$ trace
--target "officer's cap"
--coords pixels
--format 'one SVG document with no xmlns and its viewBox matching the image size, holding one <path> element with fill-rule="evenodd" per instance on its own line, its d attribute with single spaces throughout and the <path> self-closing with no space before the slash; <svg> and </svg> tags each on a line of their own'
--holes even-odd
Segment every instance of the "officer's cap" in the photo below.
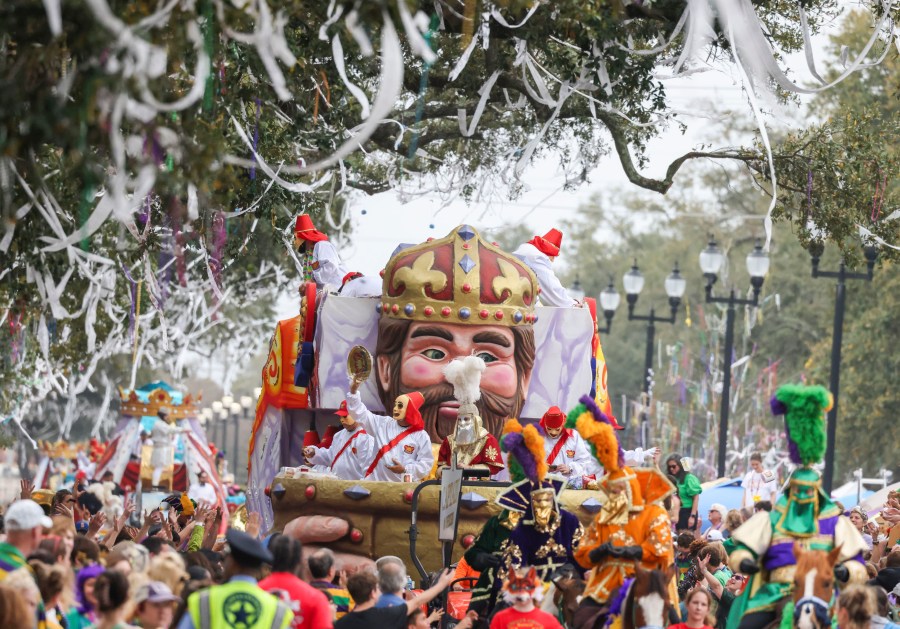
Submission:
<svg viewBox="0 0 900 629">
<path fill-rule="evenodd" d="M 262 543 L 246 533 L 230 528 L 226 534 L 226 540 L 228 544 L 232 558 L 238 564 L 245 567 L 252 568 L 258 567 L 264 563 L 273 563 L 273 557 L 269 550 L 264 547 Z"/>
</svg>

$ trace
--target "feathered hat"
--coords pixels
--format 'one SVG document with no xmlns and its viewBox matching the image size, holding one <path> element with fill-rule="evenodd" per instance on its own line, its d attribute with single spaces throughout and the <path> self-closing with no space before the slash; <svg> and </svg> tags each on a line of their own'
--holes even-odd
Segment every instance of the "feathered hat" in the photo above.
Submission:
<svg viewBox="0 0 900 629">
<path fill-rule="evenodd" d="M 789 455 L 794 464 L 809 467 L 821 461 L 826 449 L 826 437 L 824 429 L 823 414 L 833 406 L 833 398 L 830 392 L 822 386 L 810 386 L 789 384 L 779 387 L 770 402 L 773 415 L 784 415 L 786 435 L 789 443 Z"/>
<path fill-rule="evenodd" d="M 620 445 L 613 425 L 590 396 L 584 395 L 579 400 L 579 404 L 568 414 L 566 427 L 574 428 L 590 445 L 592 452 L 606 472 L 606 476 L 611 480 L 623 477 L 625 467 L 624 452 Z"/>
<path fill-rule="evenodd" d="M 606 488 L 611 481 L 626 481 L 629 488 L 628 494 L 631 508 L 639 507 L 644 504 L 643 493 L 635 471 L 625 466 L 624 452 L 619 443 L 615 428 L 610 420 L 600 409 L 590 396 L 584 395 L 579 400 L 579 404 L 568 415 L 567 426 L 574 427 L 583 438 L 588 442 L 595 457 L 606 472 L 600 482 L 601 487 Z"/>
<path fill-rule="evenodd" d="M 531 494 L 536 491 L 551 490 L 557 498 L 565 484 L 565 479 L 558 477 L 548 477 L 549 466 L 546 461 L 543 435 L 539 427 L 529 424 L 523 427 L 516 418 L 508 419 L 504 426 L 501 447 L 509 455 L 508 460 L 511 480 L 515 483 L 495 499 L 498 505 L 511 510 L 521 512 L 529 512 L 531 507 Z"/>
<path fill-rule="evenodd" d="M 446 381 L 452 385 L 454 390 L 454 396 L 460 404 L 458 415 L 462 416 L 468 414 L 477 415 L 478 413 L 475 403 L 481 398 L 480 384 L 482 375 L 486 368 L 485 361 L 477 356 L 470 355 L 460 359 L 454 359 L 444 367 L 443 372 Z"/>
</svg>

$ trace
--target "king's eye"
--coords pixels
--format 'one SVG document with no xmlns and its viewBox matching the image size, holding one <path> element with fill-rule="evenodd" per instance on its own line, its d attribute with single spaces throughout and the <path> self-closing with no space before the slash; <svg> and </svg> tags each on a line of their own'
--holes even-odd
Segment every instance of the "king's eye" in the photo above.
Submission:
<svg viewBox="0 0 900 629">
<path fill-rule="evenodd" d="M 420 354 L 432 360 L 440 360 L 446 357 L 446 353 L 439 349 L 432 348 L 424 350 Z"/>
</svg>

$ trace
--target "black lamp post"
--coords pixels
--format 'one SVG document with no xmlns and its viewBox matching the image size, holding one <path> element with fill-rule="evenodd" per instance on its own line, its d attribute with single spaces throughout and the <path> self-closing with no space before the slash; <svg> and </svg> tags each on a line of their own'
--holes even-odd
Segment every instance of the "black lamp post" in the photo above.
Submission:
<svg viewBox="0 0 900 629">
<path fill-rule="evenodd" d="M 647 321 L 647 340 L 645 358 L 645 364 L 642 381 L 642 391 L 644 399 L 642 406 L 640 430 L 640 440 L 642 448 L 647 448 L 649 439 L 649 420 L 647 410 L 649 404 L 651 383 L 653 374 L 652 370 L 656 323 L 675 323 L 678 309 L 686 287 L 686 281 L 680 274 L 677 263 L 674 267 L 672 273 L 665 279 L 665 289 L 668 296 L 670 315 L 666 317 L 656 316 L 654 308 L 650 309 L 649 315 L 635 315 L 634 311 L 639 295 L 643 288 L 644 280 L 635 260 L 634 266 L 622 277 L 628 305 L 628 320 Z"/>
<path fill-rule="evenodd" d="M 726 257 L 713 238 L 705 249 L 701 252 L 699 258 L 700 267 L 707 281 L 705 288 L 706 303 L 718 303 L 727 304 L 726 319 L 726 330 L 723 354 L 723 386 L 720 406 L 719 445 L 718 450 L 717 473 L 720 478 L 724 477 L 726 464 L 728 423 L 730 407 L 731 366 L 731 357 L 734 341 L 734 322 L 736 305 L 758 306 L 758 298 L 771 261 L 758 240 L 753 250 L 746 258 L 747 270 L 751 277 L 752 299 L 737 298 L 733 287 L 727 298 L 713 296 L 712 289 Z"/>
<path fill-rule="evenodd" d="M 833 396 L 832 408 L 827 412 L 827 439 L 823 480 L 823 488 L 830 494 L 833 484 L 836 430 L 839 392 L 843 321 L 845 306 L 845 281 L 849 279 L 872 280 L 874 268 L 878 255 L 877 249 L 870 245 L 863 248 L 867 266 L 867 273 L 848 272 L 842 257 L 838 271 L 822 271 L 818 268 L 823 249 L 820 242 L 810 250 L 812 258 L 812 278 L 837 278 L 831 356 L 830 389 Z"/>
<path fill-rule="evenodd" d="M 214 435 L 213 439 L 219 451 L 223 450 L 226 446 L 223 433 L 224 427 L 224 419 L 227 415 L 222 402 L 218 400 L 212 402 L 211 407 L 213 417 Z"/>
<path fill-rule="evenodd" d="M 620 296 L 614 286 L 612 278 L 610 278 L 609 285 L 599 294 L 599 303 L 606 322 L 606 326 L 601 328 L 598 324 L 598 332 L 602 334 L 609 333 L 611 328 L 611 322 L 620 303 Z"/>
</svg>

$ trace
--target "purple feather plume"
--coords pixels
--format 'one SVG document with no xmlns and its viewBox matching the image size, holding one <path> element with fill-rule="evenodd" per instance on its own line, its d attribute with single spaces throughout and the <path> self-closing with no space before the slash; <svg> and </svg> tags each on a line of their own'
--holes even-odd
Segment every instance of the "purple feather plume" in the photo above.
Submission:
<svg viewBox="0 0 900 629">
<path fill-rule="evenodd" d="M 803 465 L 798 446 L 795 441 L 791 438 L 790 429 L 786 417 L 788 410 L 787 406 L 775 396 L 774 394 L 770 400 L 770 406 L 772 414 L 776 416 L 781 415 L 785 415 L 785 431 L 788 444 L 789 459 L 796 465 Z"/>
<path fill-rule="evenodd" d="M 770 406 L 772 414 L 776 416 L 780 415 L 784 415 L 788 412 L 787 406 L 778 399 L 777 396 L 773 396 L 770 401 Z"/>
<path fill-rule="evenodd" d="M 519 462 L 526 477 L 533 481 L 537 481 L 537 464 L 532 454 L 525 444 L 523 433 L 511 432 L 503 437 L 503 445 L 506 451 Z"/>
<path fill-rule="evenodd" d="M 609 607 L 609 615 L 606 624 L 607 627 L 611 626 L 617 616 L 621 616 L 631 587 L 633 583 L 634 577 L 624 579 L 622 586 L 617 590 L 615 595 L 610 602 Z"/>
<path fill-rule="evenodd" d="M 791 438 L 790 430 L 787 421 L 785 421 L 785 431 L 788 444 L 789 457 L 794 465 L 802 465 L 803 462 L 799 450 L 797 443 L 793 440 Z"/>
<path fill-rule="evenodd" d="M 583 395 L 579 400 L 591 413 L 596 421 L 605 423 L 611 426 L 613 425 L 607 416 L 601 410 L 593 399 L 588 395 Z M 625 467 L 624 451 L 617 439 L 618 449 L 618 464 L 620 468 Z"/>
</svg>

